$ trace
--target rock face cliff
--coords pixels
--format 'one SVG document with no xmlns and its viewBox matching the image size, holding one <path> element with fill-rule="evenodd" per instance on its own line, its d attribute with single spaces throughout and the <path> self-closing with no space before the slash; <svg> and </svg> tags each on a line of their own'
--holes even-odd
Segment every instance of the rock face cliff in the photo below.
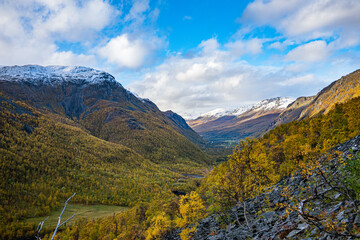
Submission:
<svg viewBox="0 0 360 240">
<path fill-rule="evenodd" d="M 305 177 L 299 172 L 290 177 L 284 178 L 270 189 L 269 191 L 245 202 L 247 223 L 245 219 L 243 204 L 234 207 L 227 213 L 229 218 L 225 225 L 218 222 L 218 215 L 213 215 L 202 220 L 197 227 L 197 231 L 192 239 L 199 240 L 271 239 L 354 239 L 360 236 L 359 232 L 360 226 L 360 216 L 359 201 L 353 199 L 346 190 L 341 189 L 341 185 L 346 173 L 338 170 L 341 165 L 342 157 L 346 161 L 349 154 L 360 154 L 360 136 L 356 137 L 332 149 L 343 153 L 337 155 L 325 165 L 321 167 L 322 172 L 328 177 L 323 177 L 321 172 Z M 179 239 L 179 230 L 169 234 L 165 239 Z M 323 228 L 328 224 L 334 224 L 336 231 L 331 228 Z M 289 211 L 289 207 L 293 207 L 293 211 Z M 307 212 L 310 205 L 312 210 Z"/>
</svg>

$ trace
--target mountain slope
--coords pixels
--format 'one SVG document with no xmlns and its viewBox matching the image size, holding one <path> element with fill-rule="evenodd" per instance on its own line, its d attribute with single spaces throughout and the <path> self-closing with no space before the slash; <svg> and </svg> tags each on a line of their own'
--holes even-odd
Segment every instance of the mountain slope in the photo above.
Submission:
<svg viewBox="0 0 360 240">
<path fill-rule="evenodd" d="M 189 140 L 198 145 L 203 146 L 205 143 L 204 139 L 201 138 L 187 123 L 181 116 L 169 110 L 170 111 L 163 112 L 163 113 L 166 117 L 172 121 L 173 125 L 174 128 L 183 135 L 189 139 Z"/>
<path fill-rule="evenodd" d="M 55 66 L 45 67 L 29 65 L 25 66 L 4 67 L 0 68 L 0 89 L 4 96 L 10 99 L 22 101 L 43 111 L 55 113 L 73 120 L 93 135 L 102 139 L 129 147 L 154 162 L 167 164 L 176 161 L 206 163 L 207 158 L 196 145 L 189 141 L 182 133 L 186 133 L 197 143 L 201 142 L 201 138 L 195 132 L 191 132 L 186 124 L 176 125 L 173 120 L 159 110 L 156 105 L 149 100 L 140 99 L 122 87 L 110 74 L 89 68 L 83 67 L 69 67 Z M 177 119 L 182 118 L 178 115 Z"/>
<path fill-rule="evenodd" d="M 159 195 L 171 196 L 171 185 L 180 175 L 165 169 L 138 154 L 134 151 L 122 145 L 105 141 L 93 136 L 81 128 L 79 124 L 67 118 L 54 114 L 45 114 L 19 101 L 15 102 L 11 100 L 0 96 L 0 170 L 1 174 L 0 193 L 0 216 L 0 239 L 16 239 L 16 237 L 35 236 L 35 227 L 24 224 L 24 219 L 36 216 L 44 216 L 59 207 L 67 197 L 76 192 L 76 196 L 72 201 L 73 203 L 90 204 L 102 204 L 128 206 L 132 206 L 140 201 L 147 201 Z"/>
<path fill-rule="evenodd" d="M 252 106 L 245 106 L 232 111 L 222 112 L 217 112 L 213 115 L 205 114 L 194 120 L 189 120 L 188 124 L 206 140 L 218 143 L 231 142 L 236 143 L 241 139 L 248 137 L 257 137 L 264 133 L 270 123 L 274 121 L 279 114 L 286 108 L 288 104 L 292 102 L 292 98 L 274 98 L 270 99 L 264 100 Z"/>
</svg>

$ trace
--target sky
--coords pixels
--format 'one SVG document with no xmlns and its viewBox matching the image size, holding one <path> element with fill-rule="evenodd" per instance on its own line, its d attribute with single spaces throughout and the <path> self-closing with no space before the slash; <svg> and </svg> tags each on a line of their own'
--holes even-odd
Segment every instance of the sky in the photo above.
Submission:
<svg viewBox="0 0 360 240">
<path fill-rule="evenodd" d="M 254 103 L 271 97 L 296 97 L 313 95 L 333 81 L 360 68 L 360 0 L 256 0 L 252 1 L 238 0 L 107 0 L 0 0 L 0 65 L 24 65 L 28 64 L 53 65 L 86 66 L 109 72 L 126 88 L 143 98 L 149 98 L 162 110 L 172 110 L 187 118 L 194 117 L 217 108 L 230 109 Z"/>
</svg>

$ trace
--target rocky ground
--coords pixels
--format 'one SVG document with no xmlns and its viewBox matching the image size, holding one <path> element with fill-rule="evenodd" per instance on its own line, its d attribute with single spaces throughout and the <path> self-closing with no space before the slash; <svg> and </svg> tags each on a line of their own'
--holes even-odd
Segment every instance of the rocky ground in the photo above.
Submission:
<svg viewBox="0 0 360 240">
<path fill-rule="evenodd" d="M 246 215 L 242 204 L 234 207 L 229 214 L 229 220 L 225 224 L 218 221 L 218 215 L 213 215 L 201 221 L 197 228 L 197 232 L 192 239 L 200 240 L 241 239 L 353 239 L 360 238 L 360 214 L 359 201 L 354 199 L 352 194 L 343 187 L 344 177 L 344 171 L 339 170 L 342 157 L 346 160 L 348 154 L 360 153 L 360 135 L 340 145 L 333 149 L 343 153 L 332 158 L 327 164 L 322 166 L 310 176 L 299 171 L 291 177 L 284 178 L 267 192 L 245 202 Z M 181 239 L 178 235 L 180 229 L 168 235 L 165 239 Z"/>
</svg>

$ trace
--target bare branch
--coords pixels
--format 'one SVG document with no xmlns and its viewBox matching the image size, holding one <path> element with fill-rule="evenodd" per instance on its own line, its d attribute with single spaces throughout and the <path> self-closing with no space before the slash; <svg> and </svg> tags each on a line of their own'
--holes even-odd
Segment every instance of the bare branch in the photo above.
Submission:
<svg viewBox="0 0 360 240">
<path fill-rule="evenodd" d="M 76 214 L 75 213 L 65 221 L 59 226 L 59 228 L 67 222 L 73 218 Z"/>
<path fill-rule="evenodd" d="M 67 206 L 67 204 L 71 198 L 75 196 L 76 193 L 73 194 L 73 195 L 69 197 L 65 203 L 65 205 L 59 217 L 58 222 L 58 223 L 55 229 L 52 237 L 51 240 L 53 240 L 59 228 L 65 223 L 69 220 L 73 218 L 75 215 L 75 214 L 71 217 L 61 224 L 61 218 Z"/>
<path fill-rule="evenodd" d="M 48 217 L 39 223 L 37 230 L 37 235 L 35 237 L 36 239 L 41 240 L 40 236 L 40 232 L 42 229 L 44 223 L 49 217 L 48 215 Z"/>
</svg>

